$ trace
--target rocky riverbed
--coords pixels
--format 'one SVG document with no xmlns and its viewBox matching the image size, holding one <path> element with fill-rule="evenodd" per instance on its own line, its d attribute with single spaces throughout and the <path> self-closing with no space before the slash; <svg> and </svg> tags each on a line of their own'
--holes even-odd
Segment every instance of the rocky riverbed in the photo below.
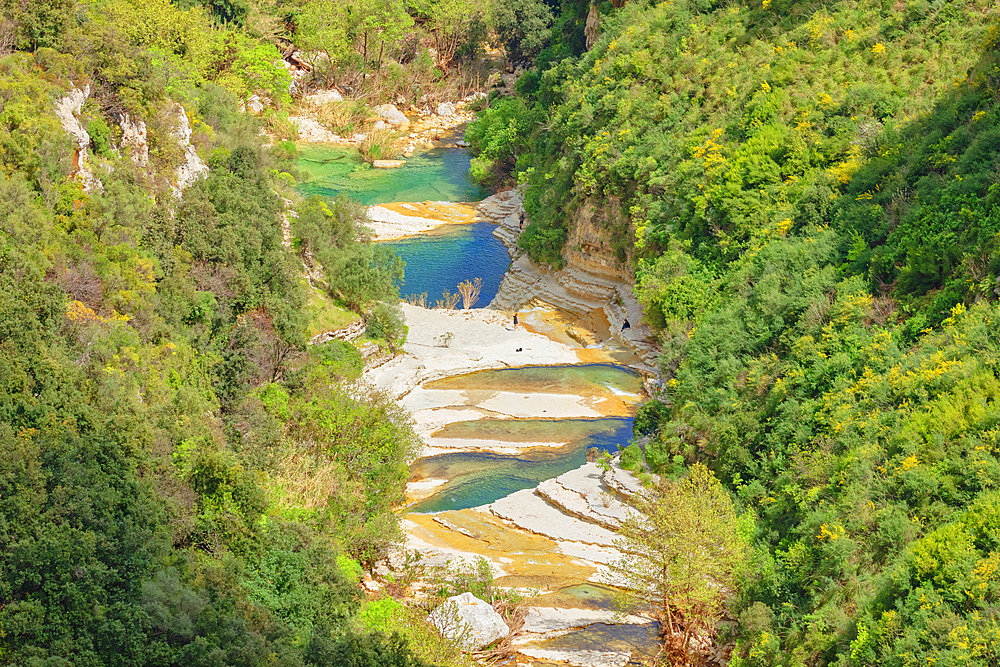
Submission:
<svg viewBox="0 0 1000 667">
<path fill-rule="evenodd" d="M 534 442 L 516 427 L 539 419 L 565 425 L 566 439 L 570 439 L 570 423 L 632 414 L 642 398 L 642 380 L 612 375 L 628 349 L 608 333 L 593 332 L 588 346 L 570 337 L 548 335 L 560 326 L 559 318 L 526 313 L 528 325 L 514 326 L 510 313 L 496 310 L 432 310 L 404 304 L 404 312 L 410 332 L 403 354 L 367 373 L 366 380 L 391 392 L 413 415 L 424 444 L 425 462 L 464 452 L 487 452 L 510 458 L 540 449 L 566 446 L 557 436 Z M 631 661 L 649 659 L 656 649 L 656 626 L 648 617 L 616 615 L 612 605 L 612 590 L 607 584 L 607 564 L 618 557 L 614 530 L 629 512 L 628 497 L 639 489 L 638 480 L 615 465 L 606 471 L 589 461 L 556 476 L 481 505 L 434 513 L 404 512 L 405 551 L 419 553 L 426 565 L 485 557 L 501 585 L 537 591 L 524 624 L 513 637 L 520 664 L 566 664 L 593 667 L 621 667 Z M 411 503 L 421 502 L 437 493 L 450 493 L 448 474 L 413 479 L 406 490 Z M 459 424 L 472 431 L 488 423 L 490 438 L 449 437 L 449 428 Z M 404 564 L 402 551 L 381 569 L 383 576 Z M 581 368 L 579 376 L 559 375 Z"/>
</svg>

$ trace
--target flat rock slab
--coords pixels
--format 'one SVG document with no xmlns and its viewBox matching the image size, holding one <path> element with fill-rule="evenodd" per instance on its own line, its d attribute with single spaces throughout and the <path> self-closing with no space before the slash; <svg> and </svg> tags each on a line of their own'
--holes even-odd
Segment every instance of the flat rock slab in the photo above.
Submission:
<svg viewBox="0 0 1000 667">
<path fill-rule="evenodd" d="M 405 160 L 393 160 L 385 159 L 383 160 L 375 160 L 371 163 L 374 168 L 387 169 L 399 168 L 405 164 Z"/>
<path fill-rule="evenodd" d="M 539 634 L 585 627 L 594 623 L 615 624 L 644 625 L 651 622 L 649 619 L 634 615 L 624 615 L 608 610 L 569 608 L 529 607 L 521 632 Z M 531 641 L 530 637 L 523 641 Z"/>
<path fill-rule="evenodd" d="M 615 530 L 628 516 L 632 510 L 614 496 L 613 490 L 603 484 L 602 472 L 595 463 L 588 463 L 553 479 L 547 480 L 538 485 L 537 491 L 553 504 L 568 513 L 586 520 L 595 522 Z"/>
<path fill-rule="evenodd" d="M 589 650 L 571 650 L 537 649 L 521 648 L 518 652 L 532 659 L 553 662 L 561 662 L 578 667 L 624 667 L 631 658 L 631 653 L 619 652 L 605 652 Z"/>
<path fill-rule="evenodd" d="M 592 523 L 569 516 L 550 504 L 532 489 L 527 489 L 508 495 L 487 506 L 491 512 L 525 530 L 548 537 L 559 542 L 580 542 L 588 544 L 606 546 L 612 545 L 616 536 L 612 531 Z"/>
</svg>

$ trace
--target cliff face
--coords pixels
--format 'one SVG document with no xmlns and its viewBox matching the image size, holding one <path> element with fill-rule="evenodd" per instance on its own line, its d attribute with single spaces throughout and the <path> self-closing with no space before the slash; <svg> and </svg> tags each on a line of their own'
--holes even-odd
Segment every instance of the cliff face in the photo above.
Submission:
<svg viewBox="0 0 1000 667">
<path fill-rule="evenodd" d="M 519 191 L 508 191 L 489 197 L 479 205 L 479 213 L 499 226 L 494 233 L 505 243 L 513 257 L 512 264 L 490 306 L 495 309 L 517 311 L 536 298 L 580 317 L 589 315 L 600 309 L 622 343 L 636 354 L 651 371 L 657 367 L 658 350 L 652 330 L 642 323 L 642 308 L 633 294 L 634 277 L 616 257 L 612 244 L 600 220 L 597 207 L 586 204 L 576 218 L 564 252 L 567 266 L 557 272 L 535 264 L 518 249 L 519 215 L 524 209 Z M 621 329 L 627 319 L 631 328 Z"/>
<path fill-rule="evenodd" d="M 604 222 L 605 215 L 620 217 L 618 203 L 617 198 L 600 207 L 596 202 L 588 201 L 583 204 L 573 221 L 563 253 L 568 267 L 604 278 L 629 284 L 634 284 L 634 275 L 617 257 Z M 613 226 L 617 228 L 624 227 L 621 220 L 616 219 Z"/>
</svg>

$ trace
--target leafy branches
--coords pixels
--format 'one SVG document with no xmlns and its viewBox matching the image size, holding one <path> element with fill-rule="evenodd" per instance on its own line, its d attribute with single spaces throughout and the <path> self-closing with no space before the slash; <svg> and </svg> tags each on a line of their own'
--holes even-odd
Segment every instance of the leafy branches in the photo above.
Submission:
<svg viewBox="0 0 1000 667">
<path fill-rule="evenodd" d="M 737 576 L 746 558 L 748 545 L 731 497 L 705 465 L 694 464 L 684 479 L 677 481 L 664 480 L 641 497 L 637 505 L 638 513 L 632 513 L 619 529 L 620 538 L 614 543 L 624 557 L 610 565 L 614 582 L 624 588 L 623 606 L 649 608 L 662 622 L 665 651 L 671 664 L 682 665 L 689 664 L 693 638 L 699 640 L 711 637 L 722 614 L 725 598 L 733 594 Z"/>
</svg>

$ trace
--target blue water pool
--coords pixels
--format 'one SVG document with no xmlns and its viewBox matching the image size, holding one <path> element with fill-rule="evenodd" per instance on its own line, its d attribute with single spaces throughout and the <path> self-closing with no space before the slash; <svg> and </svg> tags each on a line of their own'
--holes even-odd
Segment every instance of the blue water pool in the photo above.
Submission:
<svg viewBox="0 0 1000 667">
<path fill-rule="evenodd" d="M 510 264 L 510 256 L 505 246 L 492 234 L 496 226 L 486 221 L 465 225 L 445 225 L 425 234 L 384 242 L 406 262 L 404 285 L 400 289 L 401 296 L 416 295 L 427 292 L 427 306 L 433 306 L 435 301 L 441 299 L 444 289 L 455 294 L 459 282 L 482 277 L 483 285 L 479 300 L 474 307 L 486 307 L 496 294 L 503 277 Z"/>
</svg>

